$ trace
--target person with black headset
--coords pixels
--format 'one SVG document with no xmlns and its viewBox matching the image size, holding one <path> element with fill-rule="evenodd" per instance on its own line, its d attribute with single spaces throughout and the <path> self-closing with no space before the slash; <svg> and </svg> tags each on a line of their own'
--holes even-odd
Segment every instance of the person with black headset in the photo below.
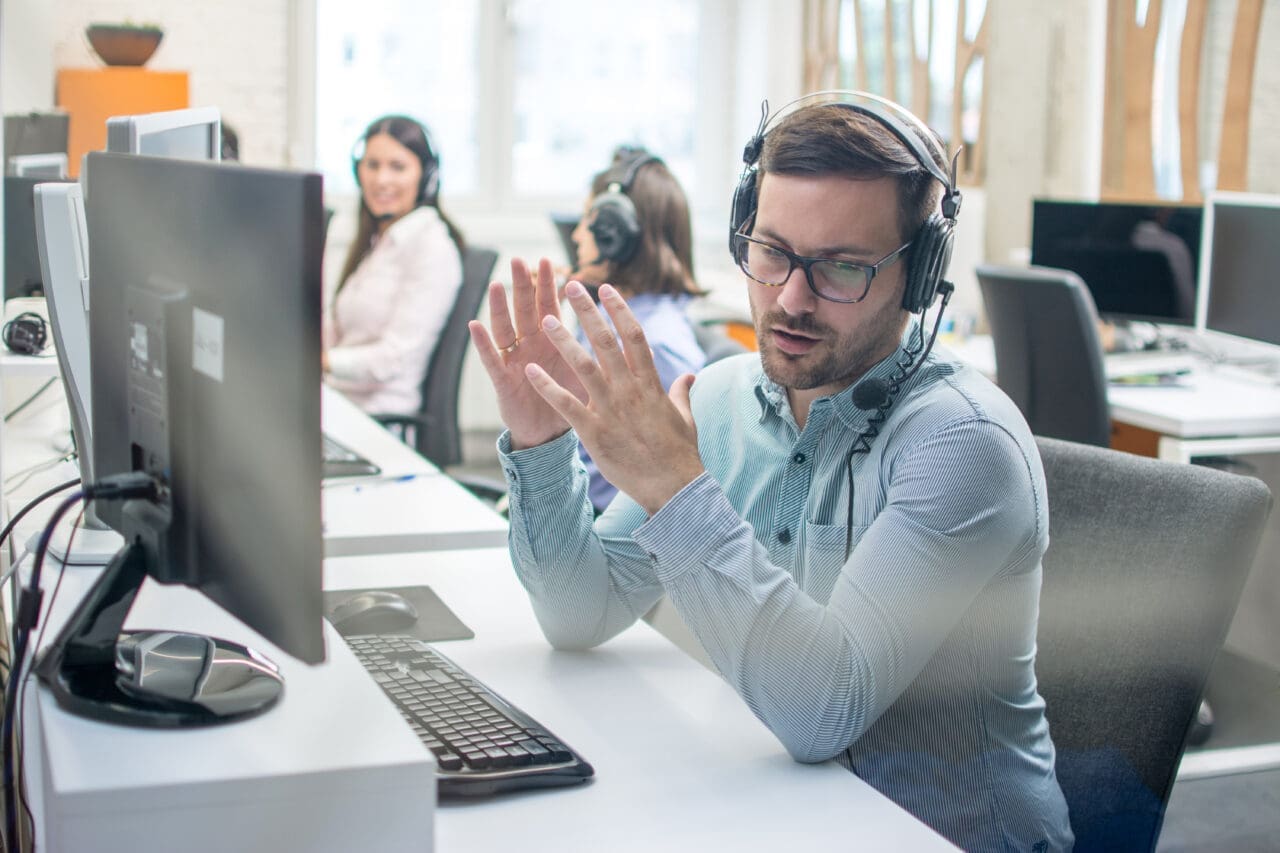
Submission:
<svg viewBox="0 0 1280 853">
<path fill-rule="evenodd" d="M 369 125 L 353 151 L 353 168 L 361 193 L 357 231 L 334 290 L 326 295 L 322 319 L 323 368 L 325 381 L 368 412 L 378 414 L 412 414 L 419 411 L 424 373 L 462 284 L 463 235 L 439 207 L 440 160 L 424 126 L 410 117 L 383 116 Z"/>
<path fill-rule="evenodd" d="M 576 249 L 576 268 L 567 274 L 592 289 L 609 282 L 622 296 L 645 333 L 662 388 L 667 389 L 683 374 L 698 372 L 706 361 L 685 310 L 692 298 L 703 293 L 695 283 L 693 268 L 693 240 L 688 202 L 681 185 L 662 160 L 642 148 L 623 146 L 615 151 L 611 165 L 594 176 L 583 216 L 572 234 Z M 589 475 L 589 497 L 597 513 L 603 512 L 618 491 L 601 473 L 584 446 L 579 445 L 579 452 Z M 591 349 L 585 334 L 579 328 L 578 342 Z"/>
<path fill-rule="evenodd" d="M 473 323 L 472 338 L 495 387 L 507 430 L 498 443 L 510 491 L 510 550 L 544 633 L 556 648 L 589 649 L 620 633 L 666 595 L 715 666 L 796 760 L 839 762 L 964 850 L 1069 850 L 1073 840 L 1034 666 L 1039 589 L 1049 530 L 1043 470 L 1032 435 L 1013 403 L 982 375 L 932 346 L 951 285 L 944 280 L 961 197 L 941 142 L 905 108 L 866 93 L 834 92 L 808 95 L 765 117 L 744 151 L 745 169 L 733 199 L 728 242 L 747 286 L 761 352 L 721 360 L 661 391 L 640 328 L 613 287 L 600 287 L 600 303 L 618 332 L 616 340 L 583 287 L 570 282 L 567 298 L 595 347 L 589 354 L 565 331 L 553 292 L 515 275 L 511 308 L 500 285 L 491 290 L 490 328 Z M 593 524 L 574 450 L 579 437 L 621 494 Z M 944 298 L 929 332 L 925 314 L 940 293 Z"/>
</svg>

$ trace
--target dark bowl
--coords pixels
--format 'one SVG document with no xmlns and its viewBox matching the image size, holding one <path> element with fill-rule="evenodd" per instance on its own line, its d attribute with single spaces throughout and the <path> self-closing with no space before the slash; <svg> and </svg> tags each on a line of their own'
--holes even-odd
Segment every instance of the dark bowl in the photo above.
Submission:
<svg viewBox="0 0 1280 853">
<path fill-rule="evenodd" d="M 86 28 L 86 36 L 92 48 L 107 66 L 142 66 L 149 60 L 156 50 L 163 36 L 163 31 L 158 29 L 115 25 L 94 24 Z"/>
</svg>

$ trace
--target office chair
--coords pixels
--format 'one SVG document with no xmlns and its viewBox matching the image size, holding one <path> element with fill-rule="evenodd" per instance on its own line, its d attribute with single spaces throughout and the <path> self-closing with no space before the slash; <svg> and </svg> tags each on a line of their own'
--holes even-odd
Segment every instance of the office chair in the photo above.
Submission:
<svg viewBox="0 0 1280 853">
<path fill-rule="evenodd" d="M 568 265 L 572 268 L 577 268 L 577 248 L 572 236 L 578 224 L 581 215 L 577 213 L 563 213 L 551 212 L 549 216 L 565 254 Z"/>
<path fill-rule="evenodd" d="M 722 327 L 715 324 L 693 322 L 692 326 L 697 343 L 703 351 L 705 356 L 705 365 L 730 356 L 749 351 L 747 347 L 727 334 Z"/>
<path fill-rule="evenodd" d="M 1045 556 L 1038 631 L 1037 677 L 1057 755 L 1056 773 L 1065 795 L 1078 850 L 1153 850 L 1158 838 L 1172 785 L 1214 659 L 1224 641 L 1271 506 L 1270 492 L 1260 480 L 1196 466 L 1171 463 L 1076 443 L 1038 438 L 1048 490 L 1050 543 Z"/>
<path fill-rule="evenodd" d="M 462 462 L 460 429 L 458 422 L 458 402 L 463 363 L 470 339 L 467 323 L 478 316 L 499 253 L 492 249 L 468 246 L 462 256 L 463 281 L 438 343 L 430 357 L 427 371 L 421 387 L 421 410 L 415 415 L 375 414 L 374 418 L 399 438 L 440 468 Z"/>
<path fill-rule="evenodd" d="M 1006 392 L 1026 418 L 1034 434 L 1105 447 L 1110 445 L 1110 418 L 1102 350 L 1097 331 L 1097 315 L 1091 295 L 1079 277 L 1073 272 L 1045 267 L 1011 268 L 981 265 L 976 268 L 995 349 L 998 386 Z"/>
</svg>

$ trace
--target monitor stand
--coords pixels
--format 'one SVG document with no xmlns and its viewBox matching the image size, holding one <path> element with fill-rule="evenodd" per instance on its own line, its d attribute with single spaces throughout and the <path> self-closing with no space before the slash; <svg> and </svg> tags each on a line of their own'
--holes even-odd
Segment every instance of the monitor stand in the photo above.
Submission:
<svg viewBox="0 0 1280 853">
<path fill-rule="evenodd" d="M 66 567 L 107 566 L 120 551 L 124 541 L 121 535 L 100 522 L 86 512 L 78 522 L 66 520 L 58 524 L 49 540 L 48 550 L 50 555 Z M 38 533 L 28 545 L 28 550 L 34 553 Z"/>
<path fill-rule="evenodd" d="M 38 661 L 34 673 L 51 689 L 60 707 L 74 714 L 102 721 L 133 726 L 170 728 L 211 725 L 250 717 L 269 709 L 278 701 L 284 686 L 277 667 L 259 653 L 238 644 L 197 634 L 167 631 L 123 632 L 123 624 L 145 577 L 147 561 L 143 545 L 132 543 L 125 546 L 106 567 L 61 631 Z"/>
</svg>

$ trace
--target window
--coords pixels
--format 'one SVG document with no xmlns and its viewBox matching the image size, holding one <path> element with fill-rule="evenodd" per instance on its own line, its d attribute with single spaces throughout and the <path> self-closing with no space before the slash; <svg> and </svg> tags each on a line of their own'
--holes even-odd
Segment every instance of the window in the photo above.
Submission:
<svg viewBox="0 0 1280 853">
<path fill-rule="evenodd" d="M 706 1 L 652 0 L 640 9 L 627 0 L 366 0 L 356 5 L 338 0 L 316 0 L 316 160 L 330 190 L 354 192 L 350 156 L 354 142 L 371 119 L 388 112 L 406 113 L 425 122 L 441 154 L 443 194 L 450 209 L 497 210 L 578 209 L 592 173 L 608 164 L 612 150 L 621 143 L 645 145 L 661 155 L 693 194 L 698 134 L 721 118 L 699 113 L 698 104 L 710 26 L 704 22 Z"/>
</svg>

